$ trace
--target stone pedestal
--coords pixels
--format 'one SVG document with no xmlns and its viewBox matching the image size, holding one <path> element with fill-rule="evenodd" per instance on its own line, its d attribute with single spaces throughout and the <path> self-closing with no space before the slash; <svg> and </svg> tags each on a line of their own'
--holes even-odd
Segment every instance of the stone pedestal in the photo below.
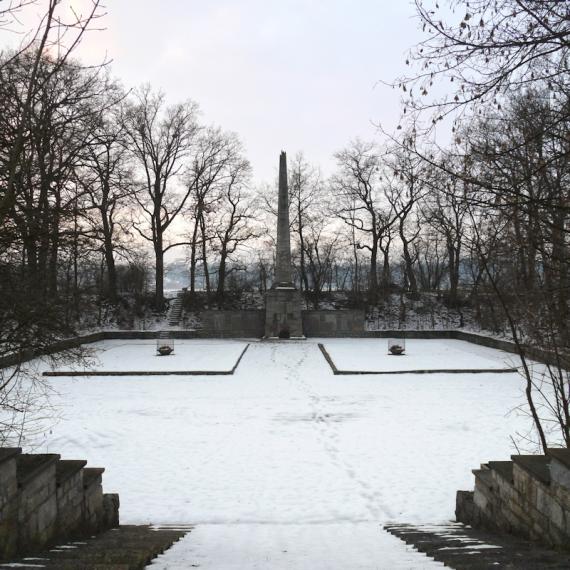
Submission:
<svg viewBox="0 0 570 570">
<path fill-rule="evenodd" d="M 294 288 L 281 288 L 277 287 L 268 291 L 266 295 L 266 311 L 265 338 L 303 338 L 303 334 L 301 312 L 301 301 L 299 291 Z"/>
</svg>

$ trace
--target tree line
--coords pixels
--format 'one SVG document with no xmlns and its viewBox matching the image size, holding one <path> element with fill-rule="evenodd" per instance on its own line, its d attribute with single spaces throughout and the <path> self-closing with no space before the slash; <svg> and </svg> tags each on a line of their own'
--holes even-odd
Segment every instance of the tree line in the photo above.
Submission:
<svg viewBox="0 0 570 570">
<path fill-rule="evenodd" d="M 168 105 L 165 95 L 147 85 L 126 92 L 105 67 L 85 68 L 75 61 L 63 61 L 31 51 L 3 55 L 0 66 L 3 111 L 0 118 L 0 156 L 5 176 L 13 176 L 10 200 L 4 199 L 1 260 L 5 274 L 30 301 L 66 307 L 66 318 L 71 321 L 85 290 L 116 304 L 121 291 L 145 286 L 132 273 L 151 265 L 156 307 L 164 306 L 165 255 L 176 248 L 187 259 L 190 294 L 203 290 L 213 299 L 222 300 L 231 287 L 263 290 L 270 285 L 273 264 L 276 193 L 274 185 L 253 187 L 251 167 L 237 135 L 200 122 L 198 105 L 191 100 Z M 511 284 L 509 295 L 534 296 L 542 282 L 548 282 L 560 329 L 565 331 L 568 313 L 567 256 L 567 122 L 563 117 L 569 103 L 564 93 L 553 99 L 549 90 L 541 85 L 503 97 L 502 106 L 463 118 L 453 143 L 444 148 L 434 145 L 416 123 L 408 123 L 395 135 L 383 135 L 375 141 L 354 140 L 335 154 L 336 169 L 328 179 L 300 151 L 288 161 L 295 280 L 316 306 L 326 293 L 343 290 L 357 303 L 375 305 L 385 292 L 397 290 L 416 295 L 423 291 L 438 291 L 452 307 L 491 288 L 491 281 Z M 35 66 L 37 83 L 25 121 L 20 115 L 30 97 L 28 80 Z M 17 162 L 12 155 L 16 126 L 23 128 Z"/>
</svg>

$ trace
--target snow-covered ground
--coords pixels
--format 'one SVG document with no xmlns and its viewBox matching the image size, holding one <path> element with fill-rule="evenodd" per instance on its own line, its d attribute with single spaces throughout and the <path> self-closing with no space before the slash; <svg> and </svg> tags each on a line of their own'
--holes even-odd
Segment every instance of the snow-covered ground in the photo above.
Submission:
<svg viewBox="0 0 570 570">
<path fill-rule="evenodd" d="M 334 376 L 314 341 L 252 343 L 233 377 L 173 377 L 53 378 L 64 418 L 47 437 L 42 450 L 61 453 L 64 458 L 88 458 L 90 466 L 105 466 L 104 485 L 107 492 L 120 492 L 122 523 L 194 523 L 196 529 L 153 564 L 158 569 L 186 569 L 198 564 L 202 570 L 262 569 L 384 569 L 441 567 L 381 530 L 383 522 L 441 522 L 454 518 L 455 490 L 473 488 L 472 469 L 484 461 L 507 459 L 512 451 L 509 436 L 528 427 L 527 419 L 509 412 L 524 401 L 521 381 L 516 374 L 359 376 Z M 207 346 L 201 341 L 190 341 L 214 361 L 221 357 L 216 343 Z M 365 349 L 365 340 L 341 341 L 356 354 Z M 219 342 L 232 355 L 238 342 Z"/>
<path fill-rule="evenodd" d="M 405 355 L 393 356 L 388 353 L 388 339 L 379 339 L 359 339 L 356 347 L 353 339 L 328 339 L 322 343 L 339 370 L 354 371 L 438 370 L 449 369 L 505 369 L 519 366 L 515 355 L 463 341 L 435 339 L 405 339 Z"/>
<path fill-rule="evenodd" d="M 242 341 L 220 340 L 174 340 L 174 353 L 167 356 L 157 356 L 157 340 L 107 340 L 86 345 L 92 354 L 89 359 L 88 367 L 79 367 L 82 372 L 90 370 L 111 372 L 112 371 L 229 371 L 233 368 L 248 343 Z M 78 369 L 70 366 L 64 366 L 58 365 L 56 369 L 65 371 Z"/>
</svg>

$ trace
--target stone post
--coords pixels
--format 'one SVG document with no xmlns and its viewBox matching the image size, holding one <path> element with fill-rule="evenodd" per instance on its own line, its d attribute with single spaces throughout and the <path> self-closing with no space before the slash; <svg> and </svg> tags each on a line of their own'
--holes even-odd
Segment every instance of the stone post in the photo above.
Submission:
<svg viewBox="0 0 570 570">
<path fill-rule="evenodd" d="M 266 295 L 265 337 L 270 338 L 303 338 L 303 332 L 301 312 L 301 301 L 299 293 L 295 287 L 292 278 L 292 273 L 289 216 L 289 201 L 287 175 L 286 153 L 281 151 L 279 166 L 279 177 L 276 256 L 275 278 L 271 288 Z"/>
<path fill-rule="evenodd" d="M 291 277 L 291 271 L 292 267 L 291 260 L 290 232 L 289 213 L 289 199 L 287 175 L 287 170 L 286 153 L 282 151 L 280 155 L 279 172 L 278 207 L 277 224 L 277 237 L 275 278 L 272 288 L 294 288 Z"/>
</svg>

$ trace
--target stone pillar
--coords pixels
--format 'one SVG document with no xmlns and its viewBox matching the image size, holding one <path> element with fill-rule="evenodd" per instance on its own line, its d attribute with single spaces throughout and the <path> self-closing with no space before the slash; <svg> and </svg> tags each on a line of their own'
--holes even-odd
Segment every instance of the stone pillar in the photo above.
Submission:
<svg viewBox="0 0 570 570">
<path fill-rule="evenodd" d="M 270 338 L 303 338 L 301 311 L 301 301 L 300 296 L 293 283 L 292 274 L 289 219 L 289 196 L 288 191 L 286 153 L 281 151 L 279 169 L 278 211 L 277 220 L 277 240 L 275 278 L 270 291 L 267 292 L 266 301 L 265 337 Z"/>
<path fill-rule="evenodd" d="M 278 207 L 277 226 L 277 237 L 276 258 L 275 279 L 272 288 L 283 287 L 294 288 L 291 275 L 292 269 L 291 258 L 290 235 L 289 210 L 289 199 L 287 175 L 287 170 L 286 153 L 282 151 L 280 155 L 279 172 Z"/>
</svg>

